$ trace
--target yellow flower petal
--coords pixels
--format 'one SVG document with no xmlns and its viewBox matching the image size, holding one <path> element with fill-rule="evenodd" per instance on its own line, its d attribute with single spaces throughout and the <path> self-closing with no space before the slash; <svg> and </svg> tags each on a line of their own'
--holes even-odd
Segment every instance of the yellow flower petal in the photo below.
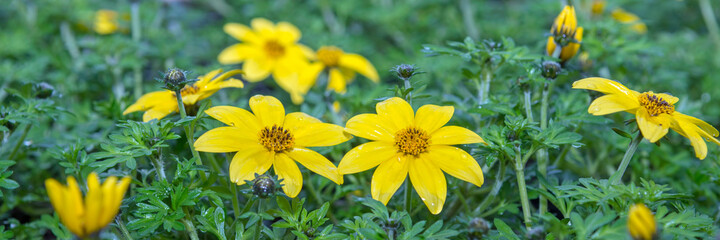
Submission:
<svg viewBox="0 0 720 240">
<path fill-rule="evenodd" d="M 119 199 L 115 197 L 114 190 L 117 184 L 117 177 L 111 176 L 106 179 L 103 183 L 101 187 L 102 197 L 102 210 L 99 217 L 99 226 L 105 226 L 111 222 L 116 215 L 119 207 L 119 204 L 122 200 L 122 195 Z"/>
<path fill-rule="evenodd" d="M 214 70 L 209 72 L 197 78 L 199 80 L 192 84 L 202 89 L 203 88 L 212 81 L 212 79 L 220 73 L 222 72 L 222 69 L 216 69 Z"/>
<path fill-rule="evenodd" d="M 629 210 L 627 224 L 628 230 L 630 234 L 633 238 L 640 239 L 651 240 L 653 235 L 656 233 L 656 222 L 652 213 L 645 205 L 640 203 L 641 204 L 636 204 Z"/>
<path fill-rule="evenodd" d="M 169 114 L 174 112 L 178 112 L 177 103 L 174 104 L 160 105 L 153 108 L 147 110 L 143 115 L 143 120 L 144 122 L 148 122 L 154 119 L 158 119 L 159 120 L 163 118 Z"/>
<path fill-rule="evenodd" d="M 396 156 L 397 152 L 397 148 L 392 144 L 385 142 L 370 142 L 359 145 L 346 153 L 340 162 L 338 169 L 341 174 L 350 174 L 364 171 L 377 166 L 385 161 L 389 161 Z"/>
<path fill-rule="evenodd" d="M 371 194 L 374 199 L 381 202 L 386 206 L 390 199 L 399 188 L 405 180 L 407 176 L 409 168 L 408 163 L 409 159 L 405 159 L 402 155 L 396 155 L 395 158 L 382 162 L 375 171 L 372 178 L 371 187 Z"/>
<path fill-rule="evenodd" d="M 274 161 L 275 153 L 269 151 L 262 146 L 256 145 L 257 146 L 250 147 L 236 153 L 231 162 L 229 168 L 229 174 L 230 180 L 238 185 L 244 185 L 246 180 L 252 180 L 255 178 L 255 174 L 262 174 L 268 171 Z"/>
<path fill-rule="evenodd" d="M 702 160 L 707 156 L 707 145 L 703 139 L 698 132 L 699 128 L 693 124 L 681 120 L 676 122 L 683 131 L 685 135 L 690 141 L 694 149 L 696 157 Z"/>
<path fill-rule="evenodd" d="M 143 111 L 154 107 L 160 105 L 171 105 L 178 106 L 175 97 L 171 91 L 154 91 L 156 92 L 151 92 L 144 95 L 139 98 L 136 102 L 129 106 L 123 113 L 123 115 L 138 111 Z"/>
<path fill-rule="evenodd" d="M 260 38 L 249 28 L 243 24 L 233 23 L 228 23 L 224 25 L 223 30 L 228 34 L 234 38 L 241 41 L 248 42 L 257 43 L 261 42 Z"/>
<path fill-rule="evenodd" d="M 431 162 L 445 172 L 457 178 L 474 184 L 479 187 L 483 186 L 484 180 L 483 173 L 481 168 L 477 161 L 469 154 L 460 148 L 449 146 L 430 146 L 427 153 L 421 155 L 421 157 Z"/>
<path fill-rule="evenodd" d="M 394 142 L 395 131 L 390 130 L 394 127 L 389 126 L 387 122 L 382 121 L 377 114 L 360 114 L 350 118 L 346 124 L 345 131 L 359 137 L 365 138 L 371 140 L 390 142 Z"/>
<path fill-rule="evenodd" d="M 556 44 L 553 36 L 549 36 L 548 39 L 548 41 L 546 45 L 546 51 L 548 56 L 553 56 L 554 50 L 555 52 Z"/>
<path fill-rule="evenodd" d="M 393 97 L 377 104 L 376 109 L 377 113 L 380 118 L 380 120 L 387 123 L 387 126 L 391 126 L 393 128 L 389 130 L 393 133 L 411 126 L 414 122 L 414 113 L 412 107 L 406 101 L 401 98 Z"/>
<path fill-rule="evenodd" d="M 673 117 L 679 121 L 685 121 L 695 125 L 712 136 L 717 137 L 719 134 L 718 130 L 711 125 L 704 121 L 694 117 L 677 112 L 673 112 Z"/>
<path fill-rule="evenodd" d="M 283 153 L 275 154 L 274 166 L 274 170 L 279 179 L 282 179 L 281 184 L 283 184 L 283 190 L 287 196 L 292 198 L 296 197 L 299 193 L 302 187 L 303 181 L 302 175 L 299 169 L 294 161 L 290 157 Z"/>
<path fill-rule="evenodd" d="M 330 68 L 328 79 L 328 84 L 327 89 L 330 90 L 343 94 L 346 93 L 347 80 L 345 78 L 341 72 L 338 68 Z"/>
<path fill-rule="evenodd" d="M 297 42 L 301 37 L 301 33 L 299 29 L 290 23 L 286 22 L 278 22 L 276 26 L 277 36 L 280 41 L 284 43 L 288 43 L 288 44 Z"/>
<path fill-rule="evenodd" d="M 84 201 L 80 190 L 78 186 L 77 182 L 74 177 L 71 176 L 67 178 L 67 182 L 68 186 L 65 189 L 64 197 L 64 201 L 65 205 L 61 207 L 67 208 L 67 213 L 69 213 L 67 217 L 63 222 L 71 231 L 80 237 L 85 237 L 88 233 L 83 227 L 86 213 Z"/>
<path fill-rule="evenodd" d="M 570 43 L 565 47 L 562 49 L 560 57 L 563 61 L 566 61 L 570 59 L 574 56 L 575 56 L 579 49 L 582 41 L 583 33 L 583 29 L 584 28 L 580 27 L 576 29 L 575 35 L 575 39 L 578 43 Z"/>
<path fill-rule="evenodd" d="M 230 106 L 217 106 L 209 109 L 205 111 L 205 113 L 217 120 L 229 126 L 236 127 L 248 132 L 259 132 L 262 128 L 262 127 L 258 119 L 253 114 L 248 111 L 244 109 Z"/>
<path fill-rule="evenodd" d="M 437 214 L 441 212 L 447 195 L 447 185 L 445 177 L 442 171 L 429 160 L 422 158 L 415 158 L 409 165 L 409 176 L 415 190 L 426 205 L 432 214 Z"/>
<path fill-rule="evenodd" d="M 446 126 L 439 129 L 432 134 L 430 138 L 430 145 L 448 145 L 465 144 L 482 143 L 486 142 L 478 135 L 474 132 L 462 127 L 454 126 Z"/>
<path fill-rule="evenodd" d="M 639 93 L 629 89 L 623 85 L 618 82 L 603 78 L 593 77 L 591 78 L 587 78 L 576 81 L 572 84 L 574 89 L 584 89 L 596 91 L 601 92 L 607 94 L 614 94 L 626 96 L 628 97 L 627 101 L 633 101 L 638 102 L 637 98 Z"/>
<path fill-rule="evenodd" d="M 85 217 L 85 230 L 89 233 L 91 233 L 101 229 L 104 225 L 102 226 L 100 225 L 101 217 L 100 215 L 104 209 L 103 208 L 103 196 L 100 190 L 100 186 L 98 177 L 96 173 L 92 173 L 87 177 L 87 181 L 88 189 L 87 194 L 85 198 L 86 208 L 87 211 Z"/>
<path fill-rule="evenodd" d="M 431 134 L 446 124 L 451 118 L 454 112 L 454 107 L 450 106 L 440 106 L 428 104 L 423 106 L 419 108 L 415 117 L 415 126 L 424 130 Z"/>
<path fill-rule="evenodd" d="M 283 126 L 283 122 L 285 117 L 285 111 L 283 105 L 277 98 L 270 96 L 256 95 L 250 98 L 249 103 L 250 107 L 262 126 L 266 127 L 270 127 L 274 125 Z"/>
<path fill-rule="evenodd" d="M 323 123 L 317 119 L 304 113 L 299 112 L 289 113 L 286 117 L 283 128 L 291 131 L 295 139 L 295 146 L 304 147 L 332 146 L 347 141 L 352 137 L 349 134 L 345 133 L 343 128 L 333 124 Z"/>
<path fill-rule="evenodd" d="M 379 82 L 379 76 L 376 69 L 373 66 L 367 59 L 360 55 L 356 54 L 343 54 L 339 60 L 339 65 L 343 67 L 351 69 L 366 77 L 375 83 Z"/>
<path fill-rule="evenodd" d="M 667 134 L 670 124 L 664 124 L 664 125 L 656 123 L 651 117 L 645 108 L 639 108 L 636 113 L 636 118 L 638 126 L 645 139 L 647 139 L 651 142 L 654 143 Z"/>
<path fill-rule="evenodd" d="M 194 146 L 197 151 L 220 153 L 241 151 L 255 146 L 259 146 L 257 132 L 250 132 L 238 127 L 217 127 L 219 128 L 212 129 L 203 134 L 195 141 Z"/>
<path fill-rule="evenodd" d="M 293 150 L 286 153 L 290 158 L 298 162 L 311 171 L 331 180 L 337 184 L 343 184 L 343 178 L 341 174 L 339 174 L 338 170 L 335 165 L 322 155 L 314 151 L 304 148 L 299 147 L 295 147 Z"/>
<path fill-rule="evenodd" d="M 66 198 L 67 192 L 65 187 L 61 183 L 54 179 L 46 179 L 45 183 L 48 195 L 51 203 L 53 207 L 60 219 L 63 224 L 74 233 L 82 230 L 79 226 L 76 226 L 79 220 L 75 214 L 69 207 L 72 203 L 66 202 Z"/>
<path fill-rule="evenodd" d="M 680 99 L 676 97 L 669 94 L 663 93 L 652 93 L 655 95 L 661 98 L 667 102 L 672 105 L 673 104 L 677 103 L 679 100 Z"/>
<path fill-rule="evenodd" d="M 626 111 L 636 109 L 640 107 L 639 101 L 628 101 L 628 97 L 624 95 L 609 94 L 600 97 L 594 100 L 591 104 L 588 109 L 588 113 L 595 115 L 604 115 L 608 114 L 622 111 Z"/>
<path fill-rule="evenodd" d="M 270 60 L 260 57 L 256 58 L 252 58 L 246 60 L 242 67 L 243 72 L 245 73 L 244 76 L 245 79 L 250 82 L 257 82 L 263 80 L 269 76 L 271 72 L 273 65 Z"/>
</svg>

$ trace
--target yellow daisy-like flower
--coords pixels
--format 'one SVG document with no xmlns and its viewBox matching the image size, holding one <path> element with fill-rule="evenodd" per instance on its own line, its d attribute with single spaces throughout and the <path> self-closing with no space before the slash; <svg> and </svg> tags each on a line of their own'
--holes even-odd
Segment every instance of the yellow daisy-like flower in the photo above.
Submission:
<svg viewBox="0 0 720 240">
<path fill-rule="evenodd" d="M 628 230 L 632 238 L 636 240 L 652 240 L 654 235 L 657 233 L 657 228 L 653 213 L 642 203 L 638 203 L 631 207 L 628 214 L 627 225 Z"/>
<path fill-rule="evenodd" d="M 95 32 L 102 35 L 111 34 L 119 30 L 117 19 L 117 14 L 115 11 L 102 9 L 104 10 L 98 10 L 95 14 L 95 19 L 93 28 Z"/>
<path fill-rule="evenodd" d="M 647 31 L 647 27 L 641 20 L 638 16 L 632 13 L 628 12 L 621 8 L 616 8 L 612 13 L 612 17 L 617 21 L 624 24 L 628 24 L 632 30 L 640 34 L 645 34 Z"/>
<path fill-rule="evenodd" d="M 297 42 L 301 37 L 301 32 L 293 25 L 287 22 L 279 22 L 275 24 L 264 18 L 255 18 L 251 22 L 252 29 L 245 25 L 236 23 L 231 23 L 225 24 L 224 29 L 225 32 L 238 40 L 242 41 L 242 43 L 235 44 L 223 50 L 218 57 L 218 61 L 223 64 L 235 64 L 244 62 L 243 68 L 245 79 L 251 82 L 255 82 L 263 80 L 272 74 L 274 79 L 279 84 L 283 81 L 291 81 L 293 73 L 301 72 L 298 66 L 299 62 L 307 61 L 313 54 L 311 49 Z"/>
<path fill-rule="evenodd" d="M 572 58 L 579 50 L 583 35 L 583 27 L 577 27 L 577 21 L 574 6 L 565 6 L 562 12 L 557 16 L 551 29 L 551 36 L 548 37 L 548 41 L 546 47 L 547 54 L 550 56 L 554 55 L 557 46 L 561 46 L 559 58 L 564 62 Z"/>
<path fill-rule="evenodd" d="M 345 52 L 341 49 L 334 46 L 324 46 L 319 49 L 316 54 L 318 61 L 314 63 L 307 70 L 312 72 L 313 79 L 317 77 L 323 69 L 328 69 L 329 73 L 329 76 L 327 89 L 340 93 L 345 93 L 347 84 L 353 81 L 356 73 L 361 74 L 375 83 L 379 82 L 379 77 L 377 71 L 369 61 L 361 55 Z"/>
<path fill-rule="evenodd" d="M 342 127 L 333 124 L 323 123 L 319 120 L 302 112 L 296 112 L 285 115 L 285 111 L 281 102 L 272 96 L 255 95 L 248 101 L 253 114 L 244 109 L 228 106 L 220 106 L 211 108 L 206 111 L 208 115 L 228 125 L 210 130 L 198 138 L 194 144 L 195 148 L 199 151 L 216 153 L 237 152 L 230 163 L 229 172 L 231 181 L 239 185 L 245 184 L 245 180 L 253 180 L 256 174 L 263 174 L 273 165 L 275 174 L 282 180 L 284 192 L 290 197 L 296 197 L 302 188 L 303 179 L 300 171 L 295 162 L 298 162 L 310 170 L 339 184 L 343 184 L 343 179 L 334 164 L 322 155 L 306 147 L 332 146 L 346 141 L 352 137 L 345 133 Z"/>
<path fill-rule="evenodd" d="M 654 143 L 667 134 L 668 129 L 672 129 L 690 140 L 698 159 L 704 159 L 707 154 L 707 146 L 703 138 L 719 145 L 720 141 L 714 138 L 719 135 L 719 131 L 709 124 L 697 118 L 675 111 L 674 104 L 678 102 L 679 98 L 663 93 L 655 93 L 651 91 L 642 93 L 631 90 L 619 83 L 608 79 L 600 78 L 587 78 L 573 82 L 573 89 L 586 89 L 601 92 L 605 95 L 594 100 L 587 111 L 594 115 L 603 115 L 623 111 L 635 114 L 637 124 L 644 138 Z"/>
<path fill-rule="evenodd" d="M 347 174 L 359 172 L 378 166 L 373 175 L 371 189 L 373 198 L 386 204 L 405 180 L 408 174 L 416 191 L 431 212 L 436 215 L 442 210 L 446 197 L 447 185 L 443 171 L 457 178 L 474 184 L 480 188 L 484 181 L 482 169 L 474 158 L 462 149 L 449 145 L 479 143 L 485 143 L 483 139 L 475 133 L 465 128 L 454 126 L 444 126 L 452 117 L 454 110 L 452 106 L 423 105 L 415 114 L 410 105 L 403 99 L 395 97 L 376 104 L 377 114 L 360 114 L 350 119 L 344 130 L 352 134 L 372 141 L 358 146 L 348 152 L 342 159 L 338 168 L 341 174 Z"/>
<path fill-rule="evenodd" d="M 97 174 L 93 172 L 87 177 L 88 190 L 84 200 L 75 178 L 71 176 L 67 178 L 67 186 L 64 186 L 55 179 L 46 179 L 45 184 L 50 200 L 62 223 L 72 232 L 81 238 L 85 237 L 100 230 L 112 221 L 118 212 L 124 195 L 131 181 L 130 177 L 125 177 L 120 180 L 113 176 L 109 177 L 101 186 Z"/>
<path fill-rule="evenodd" d="M 592 3 L 591 8 L 591 12 L 593 16 L 601 15 L 604 11 L 606 5 L 606 1 L 604 0 L 593 0 Z"/>
<path fill-rule="evenodd" d="M 222 71 L 222 69 L 217 69 L 199 77 L 198 81 L 192 84 L 188 84 L 181 90 L 181 94 L 184 105 L 189 106 L 195 105 L 199 101 L 209 97 L 219 90 L 225 88 L 241 88 L 244 86 L 241 80 L 234 79 L 229 77 L 243 73 L 241 70 L 232 70 L 224 73 L 218 76 Z M 179 111 L 177 98 L 174 91 L 166 90 L 164 91 L 157 91 L 146 94 L 141 97 L 133 104 L 128 107 L 123 113 L 123 115 L 138 111 L 145 111 L 143 117 L 143 121 L 147 122 L 153 119 L 161 119 L 173 112 Z"/>
</svg>

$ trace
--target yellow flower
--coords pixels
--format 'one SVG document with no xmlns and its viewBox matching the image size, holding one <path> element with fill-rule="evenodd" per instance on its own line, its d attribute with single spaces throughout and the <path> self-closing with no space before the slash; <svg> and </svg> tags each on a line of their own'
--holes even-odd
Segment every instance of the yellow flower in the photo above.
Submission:
<svg viewBox="0 0 720 240">
<path fill-rule="evenodd" d="M 111 10 L 106 10 L 102 9 L 104 10 L 99 10 L 95 13 L 94 30 L 96 32 L 103 35 L 115 33 L 118 30 L 117 13 Z"/>
<path fill-rule="evenodd" d="M 627 227 L 629 231 L 632 238 L 638 240 L 652 240 L 657 231 L 656 226 L 656 222 L 652 213 L 643 203 L 639 203 L 632 206 L 629 211 L 627 222 Z"/>
<path fill-rule="evenodd" d="M 191 106 L 204 99 L 210 96 L 222 88 L 230 88 L 228 87 L 241 88 L 245 85 L 241 81 L 233 78 L 227 79 L 232 76 L 243 72 L 239 70 L 232 70 L 218 76 L 222 72 L 221 68 L 208 73 L 204 76 L 200 76 L 198 81 L 192 84 L 188 84 L 181 90 L 181 94 L 184 105 Z M 173 112 L 178 112 L 179 110 L 175 92 L 168 90 L 163 91 L 157 91 L 146 94 L 141 97 L 133 104 L 128 107 L 123 113 L 123 115 L 138 111 L 145 111 L 143 117 L 143 121 L 147 122 L 153 119 L 161 119 Z"/>
<path fill-rule="evenodd" d="M 367 59 L 360 55 L 351 53 L 347 53 L 340 49 L 334 46 L 323 46 L 316 53 L 318 61 L 312 64 L 313 66 L 307 69 L 312 72 L 313 79 L 317 77 L 323 69 L 329 69 L 329 75 L 327 89 L 340 93 L 345 93 L 347 84 L 353 81 L 356 73 L 358 73 L 366 77 L 375 83 L 379 82 L 379 77 L 377 71 Z"/>
<path fill-rule="evenodd" d="M 551 34 L 548 38 L 546 49 L 548 55 L 553 56 L 558 45 L 561 46 L 559 58 L 564 62 L 572 58 L 576 54 L 579 49 L 583 34 L 583 27 L 577 27 L 577 21 L 574 6 L 566 6 L 556 19 L 551 29 Z"/>
<path fill-rule="evenodd" d="M 112 221 L 118 212 L 124 195 L 131 181 L 130 177 L 124 177 L 118 182 L 117 178 L 113 176 L 109 177 L 101 186 L 97 174 L 93 172 L 87 177 L 88 190 L 84 200 L 75 178 L 71 176 L 67 178 L 67 182 L 68 186 L 64 186 L 55 179 L 46 179 L 45 184 L 50 200 L 62 223 L 71 231 L 79 237 L 82 238 L 100 230 Z"/>
<path fill-rule="evenodd" d="M 322 70 L 320 65 L 313 65 L 306 61 L 300 61 L 295 64 L 296 69 L 302 69 L 290 74 L 285 78 L 281 81 L 277 81 L 278 86 L 279 86 L 283 89 L 290 94 L 293 103 L 297 105 L 302 103 L 304 101 L 304 97 L 316 82 L 317 75 L 312 76 L 316 71 L 307 69 L 319 69 L 318 72 Z"/>
<path fill-rule="evenodd" d="M 591 11 L 592 15 L 596 16 L 601 14 L 603 13 L 605 8 L 606 2 L 605 0 L 593 0 L 592 3 L 591 7 Z"/>
<path fill-rule="evenodd" d="M 589 107 L 588 112 L 594 115 L 604 115 L 617 112 L 624 111 L 634 114 L 639 128 L 644 138 L 654 143 L 667 134 L 668 129 L 672 129 L 690 140 L 698 159 L 704 159 L 707 154 L 707 146 L 703 138 L 720 145 L 720 141 L 714 138 L 719 135 L 719 131 L 709 124 L 699 119 L 675 111 L 674 104 L 678 102 L 679 98 L 663 93 L 655 93 L 651 91 L 642 93 L 631 90 L 619 83 L 608 79 L 600 78 L 584 78 L 573 83 L 573 89 L 586 89 L 601 92 L 605 95 L 594 100 Z"/>
<path fill-rule="evenodd" d="M 210 130 L 198 138 L 194 144 L 198 151 L 219 153 L 232 152 L 237 152 L 230 163 L 229 172 L 231 181 L 239 185 L 245 184 L 245 180 L 253 180 L 256 174 L 263 174 L 273 165 L 274 171 L 282 181 L 284 192 L 290 197 L 296 197 L 301 190 L 303 181 L 301 173 L 295 162 L 298 162 L 310 170 L 339 184 L 343 184 L 343 179 L 334 164 L 322 155 L 305 147 L 332 146 L 346 141 L 352 137 L 344 133 L 342 127 L 326 123 L 304 113 L 296 112 L 285 115 L 285 111 L 282 103 L 272 96 L 255 95 L 248 101 L 253 113 L 243 109 L 229 106 L 219 106 L 208 109 L 206 113 L 210 116 L 228 125 Z"/>
<path fill-rule="evenodd" d="M 257 82 L 265 79 L 272 73 L 274 80 L 280 84 L 284 81 L 291 81 L 293 74 L 302 70 L 297 66 L 302 62 L 307 62 L 307 58 L 313 55 L 312 50 L 305 46 L 296 42 L 301 38 L 301 32 L 293 25 L 287 22 L 280 22 L 275 24 L 263 18 L 256 18 L 251 21 L 252 29 L 242 24 L 234 23 L 225 24 L 224 29 L 225 32 L 238 40 L 242 41 L 242 43 L 235 44 L 223 50 L 218 57 L 218 61 L 223 64 L 234 64 L 244 62 L 243 67 L 244 75 L 247 80 L 251 82 Z"/>
<path fill-rule="evenodd" d="M 625 24 L 629 24 L 632 30 L 640 34 L 643 34 L 647 32 L 647 26 L 642 22 L 638 16 L 632 13 L 628 12 L 621 8 L 616 8 L 612 13 L 612 17 L 619 22 Z"/>
<path fill-rule="evenodd" d="M 449 145 L 479 143 L 484 143 L 483 139 L 475 133 L 465 128 L 454 126 L 444 126 L 452 116 L 455 109 L 451 106 L 424 105 L 415 113 L 410 105 L 403 99 L 395 97 L 376 104 L 377 114 L 360 114 L 350 119 L 347 123 L 345 131 L 355 135 L 372 141 L 358 146 L 348 152 L 342 159 L 338 168 L 341 174 L 347 174 L 359 172 L 378 166 L 373 175 L 371 187 L 372 198 L 386 204 L 408 175 L 416 191 L 431 212 L 436 215 L 442 210 L 446 197 L 446 181 L 443 171 L 457 178 L 474 184 L 479 187 L 484 183 L 483 173 L 477 161 L 464 150 Z"/>
</svg>

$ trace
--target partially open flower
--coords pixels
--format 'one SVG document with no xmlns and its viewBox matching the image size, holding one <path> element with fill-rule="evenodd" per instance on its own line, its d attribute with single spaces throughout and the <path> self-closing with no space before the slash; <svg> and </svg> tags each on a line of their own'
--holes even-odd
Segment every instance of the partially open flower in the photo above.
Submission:
<svg viewBox="0 0 720 240">
<path fill-rule="evenodd" d="M 656 236 L 657 230 L 656 222 L 652 213 L 644 204 L 638 203 L 631 207 L 628 214 L 627 225 L 628 230 L 632 238 L 636 240 L 651 240 Z"/>
<path fill-rule="evenodd" d="M 551 29 L 551 34 L 548 38 L 546 49 L 548 55 L 551 56 L 560 58 L 564 62 L 572 58 L 579 50 L 583 34 L 583 27 L 577 27 L 577 22 L 574 6 L 566 6 L 556 19 Z"/>
</svg>

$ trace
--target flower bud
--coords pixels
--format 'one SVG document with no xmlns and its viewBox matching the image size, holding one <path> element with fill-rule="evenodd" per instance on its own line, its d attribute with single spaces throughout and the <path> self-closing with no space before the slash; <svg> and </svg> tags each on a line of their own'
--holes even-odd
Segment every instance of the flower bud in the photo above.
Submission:
<svg viewBox="0 0 720 240">
<path fill-rule="evenodd" d="M 557 62 L 551 61 L 544 61 L 542 64 L 542 76 L 548 79 L 555 79 L 560 71 L 561 71 L 561 66 Z"/>
<path fill-rule="evenodd" d="M 33 85 L 33 89 L 35 93 L 36 98 L 41 99 L 45 99 L 51 96 L 54 92 L 54 87 L 51 85 L 45 82 L 40 82 L 42 83 L 35 84 Z"/>
<path fill-rule="evenodd" d="M 415 65 L 401 64 L 393 68 L 393 70 L 401 80 L 406 80 L 417 74 L 423 73 L 417 71 L 418 69 Z"/>
<path fill-rule="evenodd" d="M 643 203 L 638 203 L 631 207 L 628 214 L 627 224 L 628 230 L 632 238 L 636 240 L 651 240 L 656 237 L 657 231 L 656 222 L 654 216 L 650 210 Z"/>
<path fill-rule="evenodd" d="M 170 69 L 169 69 L 165 72 L 162 80 L 165 85 L 166 88 L 172 91 L 179 91 L 189 82 L 186 77 L 186 72 L 180 69 L 176 68 L 172 68 Z"/>
<path fill-rule="evenodd" d="M 267 198 L 272 195 L 275 191 L 275 182 L 270 177 L 263 175 L 261 176 L 257 176 L 254 181 L 252 189 L 254 195 L 258 196 L 258 197 L 263 199 Z"/>
<path fill-rule="evenodd" d="M 478 239 L 483 239 L 484 236 L 488 233 L 490 229 L 490 225 L 485 219 L 481 218 L 472 218 L 469 224 L 468 234 L 468 238 L 473 240 Z"/>
</svg>

